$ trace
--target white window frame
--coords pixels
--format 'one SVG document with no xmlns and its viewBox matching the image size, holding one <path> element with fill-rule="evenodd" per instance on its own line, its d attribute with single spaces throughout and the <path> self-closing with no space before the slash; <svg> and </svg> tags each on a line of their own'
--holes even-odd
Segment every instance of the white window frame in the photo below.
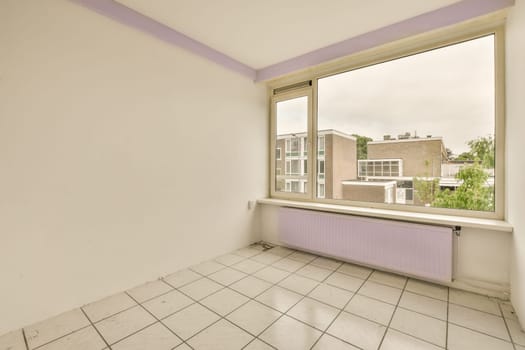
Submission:
<svg viewBox="0 0 525 350">
<path fill-rule="evenodd" d="M 312 179 L 313 170 L 311 161 L 307 162 L 307 174 L 302 177 L 306 180 L 304 187 L 305 193 L 296 193 L 287 191 L 286 186 L 284 192 L 276 191 L 276 180 L 275 151 L 277 143 L 276 126 L 276 109 L 277 103 L 297 98 L 303 97 L 307 97 L 307 139 L 312 141 L 312 127 L 313 95 L 311 86 L 307 86 L 299 89 L 295 89 L 272 96 L 270 100 L 271 106 L 271 146 L 273 150 L 270 159 L 271 163 L 270 168 L 270 194 L 272 198 L 295 199 L 307 200 L 312 197 L 312 184 L 316 182 Z M 298 160 L 302 163 L 303 147 L 303 142 L 301 137 L 299 140 L 299 157 L 292 157 Z M 313 152 L 314 142 L 306 142 L 308 158 Z M 289 144 L 287 139 L 285 143 L 285 163 L 289 160 L 286 154 L 291 151 L 291 144 Z M 286 163 L 285 164 L 285 175 L 296 176 L 301 176 L 301 174 L 288 174 Z M 299 170 L 303 165 L 299 164 Z M 289 168 L 291 173 L 291 162 Z"/>
<path fill-rule="evenodd" d="M 504 106 L 505 102 L 504 93 L 505 79 L 504 60 L 504 19 L 500 17 L 492 17 L 474 24 L 468 22 L 416 37 L 405 39 L 352 55 L 348 57 L 294 74 L 277 79 L 268 83 L 268 90 L 272 95 L 275 89 L 280 89 L 307 81 L 312 82 L 308 94 L 310 94 L 309 106 L 313 107 L 310 112 L 308 133 L 310 142 L 308 155 L 309 167 L 316 167 L 308 172 L 309 191 L 301 196 L 291 196 L 287 193 L 275 193 L 274 185 L 276 180 L 271 176 L 271 189 L 270 194 L 272 198 L 291 199 L 301 199 L 313 202 L 372 208 L 396 210 L 403 212 L 416 212 L 432 214 L 439 214 L 463 217 L 473 217 L 489 219 L 504 219 L 505 167 L 505 125 Z M 317 189 L 317 169 L 319 156 L 317 150 L 318 137 L 323 135 L 319 135 L 317 127 L 317 83 L 319 79 L 352 70 L 365 67 L 459 43 L 489 35 L 494 35 L 495 79 L 495 156 L 496 160 L 495 177 L 495 212 L 486 212 L 444 208 L 434 208 L 396 204 L 361 202 L 317 198 L 317 194 L 311 191 L 312 187 Z M 275 107 L 276 95 L 271 97 L 271 122 L 272 126 L 271 135 L 275 139 Z M 275 140 L 271 140 L 272 156 L 275 152 Z M 290 96 L 302 96 L 296 91 L 292 91 Z M 277 100 L 285 94 L 279 94 Z M 272 167 L 271 175 L 276 171 Z M 312 148 L 317 151 L 312 153 Z"/>
</svg>

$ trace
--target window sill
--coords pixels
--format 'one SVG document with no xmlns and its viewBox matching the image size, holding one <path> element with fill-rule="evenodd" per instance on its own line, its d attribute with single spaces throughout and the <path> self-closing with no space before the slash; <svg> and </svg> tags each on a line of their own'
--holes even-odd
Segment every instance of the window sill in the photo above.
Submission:
<svg viewBox="0 0 525 350">
<path fill-rule="evenodd" d="M 306 202 L 267 198 L 257 200 L 257 204 L 262 204 L 286 207 L 298 208 L 328 212 L 348 214 L 387 219 L 413 222 L 431 224 L 466 227 L 505 232 L 512 232 L 514 227 L 505 221 L 501 220 L 486 219 L 445 215 L 409 212 L 370 208 L 346 206 L 333 204 Z"/>
</svg>

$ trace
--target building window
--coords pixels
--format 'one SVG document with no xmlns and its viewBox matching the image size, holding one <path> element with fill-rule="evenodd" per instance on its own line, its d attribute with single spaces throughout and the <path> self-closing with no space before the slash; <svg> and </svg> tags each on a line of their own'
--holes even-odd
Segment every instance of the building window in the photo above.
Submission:
<svg viewBox="0 0 525 350">
<path fill-rule="evenodd" d="M 276 148 L 276 160 L 281 160 L 281 148 Z"/>
<path fill-rule="evenodd" d="M 421 49 L 390 57 L 388 53 L 372 57 L 368 65 L 363 61 L 335 71 L 330 75 L 321 70 L 310 77 L 316 83 L 296 83 L 288 90 L 282 86 L 272 99 L 272 140 L 286 139 L 286 157 L 296 157 L 302 161 L 302 171 L 297 171 L 296 166 L 287 160 L 286 175 L 303 175 L 315 193 L 308 193 L 308 186 L 289 188 L 298 190 L 304 199 L 329 201 L 336 200 L 338 204 L 362 205 L 403 210 L 408 205 L 415 211 L 444 213 L 453 215 L 501 218 L 503 214 L 503 161 L 496 160 L 496 154 L 501 156 L 504 145 L 502 96 L 503 60 L 500 39 L 501 27 L 467 38 L 450 38 L 449 43 L 438 42 L 434 47 L 428 43 Z M 302 103 L 286 110 L 286 114 L 280 113 L 279 104 L 300 99 Z M 308 140 L 315 137 L 316 152 L 309 152 Z M 307 164 L 318 165 L 312 175 L 307 172 Z M 271 196 L 279 196 L 274 187 Z M 324 193 L 327 186 L 331 193 Z M 311 102 L 314 95 L 318 100 Z"/>
</svg>

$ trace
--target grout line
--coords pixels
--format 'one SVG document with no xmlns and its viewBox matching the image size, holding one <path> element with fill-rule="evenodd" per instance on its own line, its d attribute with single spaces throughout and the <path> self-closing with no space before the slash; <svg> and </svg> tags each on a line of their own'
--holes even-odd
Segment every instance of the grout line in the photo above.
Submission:
<svg viewBox="0 0 525 350">
<path fill-rule="evenodd" d="M 78 332 L 90 327 L 90 325 L 87 325 L 80 328 L 63 335 L 62 335 L 47 342 L 37 346 L 32 350 L 36 350 L 48 345 L 54 342 L 64 338 Z"/>
<path fill-rule="evenodd" d="M 516 350 L 516 345 L 514 341 L 508 325 L 507 321 L 504 316 L 503 311 L 500 304 L 498 302 L 498 307 L 503 318 L 504 323 L 508 333 L 509 337 L 510 340 L 513 346 L 514 350 Z"/>
<path fill-rule="evenodd" d="M 357 294 L 362 287 L 367 283 L 373 272 L 372 271 L 357 289 L 352 295 L 348 301 L 340 309 L 338 313 L 334 318 L 328 325 L 322 333 L 320 337 L 314 342 L 310 349 L 313 349 L 319 341 L 327 332 L 327 331 L 335 322 L 340 316 L 344 310 L 351 301 Z M 332 336 L 339 340 L 357 347 L 357 345 L 353 344 L 350 343 L 345 340 L 341 339 L 340 338 L 329 333 Z M 328 276 L 325 280 L 329 278 L 333 273 Z M 371 270 L 374 271 L 376 270 Z"/>
<path fill-rule="evenodd" d="M 399 306 L 400 301 L 406 289 L 406 287 L 408 283 L 408 277 L 405 281 L 402 291 L 399 297 L 396 305 L 393 312 L 389 322 L 387 326 L 379 344 L 378 349 L 380 349 L 382 345 L 387 333 L 390 328 L 392 321 Z"/>
<path fill-rule="evenodd" d="M 448 323 L 458 327 L 467 329 L 476 333 L 478 333 L 495 339 L 509 343 L 512 343 L 512 341 L 505 339 L 501 338 L 497 336 L 492 335 L 479 330 L 468 327 L 464 325 L 452 322 L 450 322 Z"/>
<path fill-rule="evenodd" d="M 163 325 L 166 329 L 174 335 L 184 343 L 189 346 L 189 344 L 186 344 L 186 342 L 167 326 L 163 323 L 161 319 L 160 319 L 140 303 L 127 292 L 125 292 L 128 296 L 138 303 L 141 308 L 149 314 L 157 321 L 149 325 L 134 333 L 132 334 L 135 334 L 157 323 L 157 322 Z M 131 336 L 132 335 L 128 335 L 128 336 L 118 341 L 119 342 L 126 338 Z M 189 347 L 193 349 L 191 346 Z M 176 345 L 179 346 L 180 344 Z"/>
<path fill-rule="evenodd" d="M 27 350 L 29 350 L 28 342 L 27 339 L 24 328 L 21 329 L 22 333 L 24 342 L 26 349 Z"/>
<path fill-rule="evenodd" d="M 95 325 L 88 316 L 86 312 L 82 309 L 84 308 L 80 308 L 81 311 L 88 320 L 90 324 L 95 330 L 97 333 L 101 338 L 106 345 L 109 350 L 111 350 L 112 349 L 110 345 L 102 335 Z"/>
</svg>

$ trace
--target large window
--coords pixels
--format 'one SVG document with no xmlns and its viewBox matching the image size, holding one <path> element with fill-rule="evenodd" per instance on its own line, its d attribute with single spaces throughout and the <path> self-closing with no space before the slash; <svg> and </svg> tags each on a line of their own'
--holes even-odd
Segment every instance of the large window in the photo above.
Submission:
<svg viewBox="0 0 525 350">
<path fill-rule="evenodd" d="M 391 58 L 386 56 L 384 60 L 319 77 L 312 76 L 312 81 L 294 92 L 293 87 L 283 95 L 275 93 L 272 103 L 273 147 L 278 148 L 283 141 L 286 148 L 285 156 L 287 181 L 297 181 L 298 185 L 289 187 L 292 192 L 300 192 L 304 199 L 345 204 L 485 217 L 501 217 L 502 209 L 503 140 L 501 102 L 501 52 L 497 48 L 499 39 L 496 31 Z M 279 177 L 274 176 L 273 196 L 280 197 Z M 315 141 L 315 152 L 308 152 L 310 139 Z M 312 182 L 315 190 L 313 194 L 303 183 Z M 306 164 L 315 165 L 313 171 L 306 171 Z M 293 165 L 294 160 L 302 161 L 303 167 Z M 312 95 L 317 97 L 316 103 L 311 104 Z M 307 110 L 308 106 L 317 106 L 316 110 Z M 277 169 L 281 160 L 273 160 Z"/>
</svg>

